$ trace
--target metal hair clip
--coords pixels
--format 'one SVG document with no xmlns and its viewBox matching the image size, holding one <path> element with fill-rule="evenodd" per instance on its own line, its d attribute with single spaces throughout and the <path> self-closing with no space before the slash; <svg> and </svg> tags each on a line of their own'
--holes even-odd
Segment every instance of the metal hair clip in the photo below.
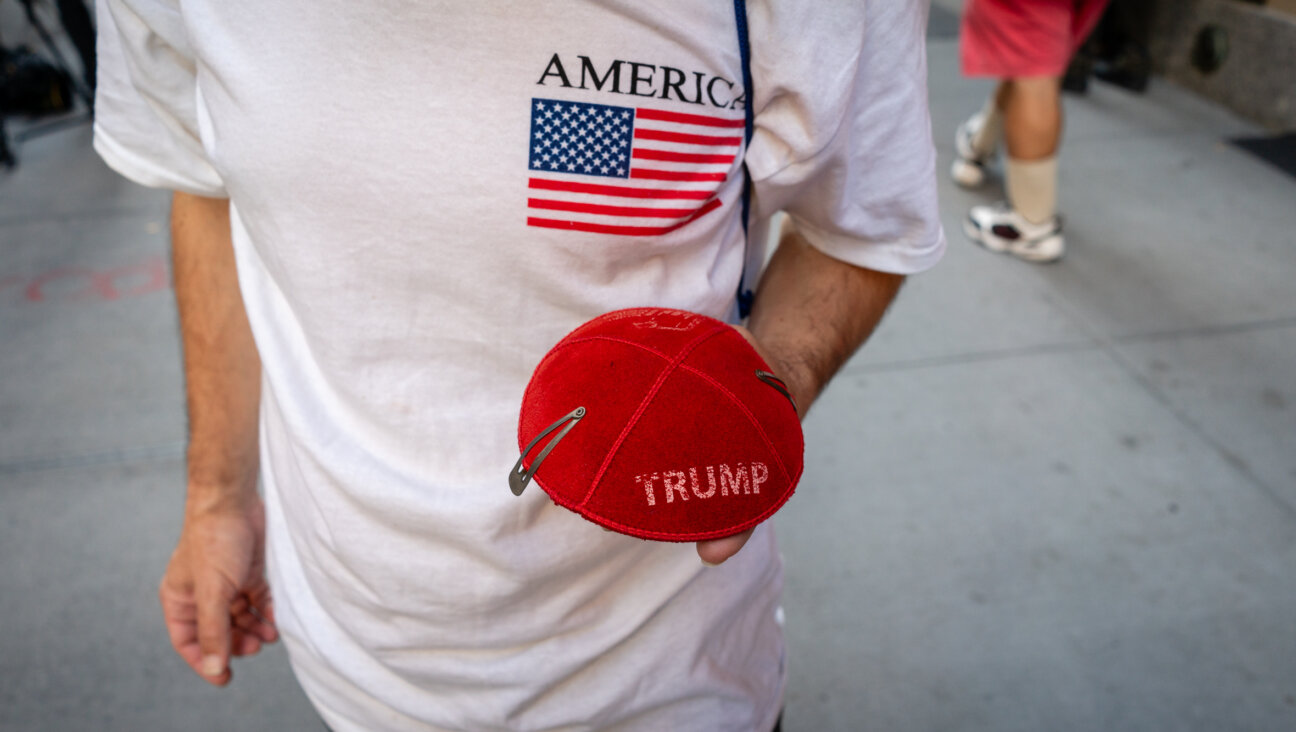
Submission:
<svg viewBox="0 0 1296 732">
<path fill-rule="evenodd" d="M 799 412 L 797 405 L 793 397 L 783 381 L 771 373 L 761 370 L 756 370 L 755 373 L 758 379 L 774 388 L 784 396 L 791 404 L 795 412 Z"/>
<path fill-rule="evenodd" d="M 510 488 L 515 496 L 521 495 L 544 460 L 554 448 L 586 414 L 586 409 L 582 406 L 572 411 L 549 426 L 533 439 L 525 448 L 509 475 L 509 482 Z M 523 460 L 541 440 L 566 423 L 566 425 L 544 448 L 537 456 L 529 469 L 523 468 Z"/>
</svg>

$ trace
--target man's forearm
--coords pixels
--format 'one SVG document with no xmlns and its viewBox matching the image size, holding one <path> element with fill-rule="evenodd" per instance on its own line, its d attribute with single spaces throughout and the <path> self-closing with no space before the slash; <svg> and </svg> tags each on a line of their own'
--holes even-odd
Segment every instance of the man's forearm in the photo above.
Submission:
<svg viewBox="0 0 1296 732">
<path fill-rule="evenodd" d="M 176 193 L 172 203 L 172 239 L 175 287 L 182 334 L 189 426 L 188 475 L 190 507 L 207 507 L 248 496 L 254 492 L 258 458 L 257 427 L 261 367 L 238 286 L 230 229 L 228 201 Z"/>
<path fill-rule="evenodd" d="M 757 291 L 748 327 L 767 353 L 780 363 L 771 364 L 779 369 L 796 399 L 802 417 L 835 373 L 870 335 L 903 283 L 904 276 L 860 268 L 829 257 L 810 246 L 791 225 L 785 225 L 780 243 L 764 273 Z"/>
</svg>

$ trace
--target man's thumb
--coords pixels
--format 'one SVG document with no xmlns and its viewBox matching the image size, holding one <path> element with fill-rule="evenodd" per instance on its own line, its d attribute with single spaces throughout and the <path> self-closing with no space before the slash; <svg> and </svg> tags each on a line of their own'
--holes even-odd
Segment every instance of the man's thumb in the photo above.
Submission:
<svg viewBox="0 0 1296 732">
<path fill-rule="evenodd" d="M 210 680 L 217 681 L 226 673 L 230 655 L 231 618 L 229 608 L 236 594 L 236 588 L 222 577 L 216 576 L 197 581 L 195 589 L 195 596 L 197 615 L 197 635 L 201 653 L 200 672 Z"/>
</svg>

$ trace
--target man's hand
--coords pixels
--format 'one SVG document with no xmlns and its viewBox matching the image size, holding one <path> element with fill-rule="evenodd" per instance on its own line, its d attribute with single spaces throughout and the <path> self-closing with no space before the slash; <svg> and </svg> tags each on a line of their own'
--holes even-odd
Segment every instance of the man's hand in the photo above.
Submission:
<svg viewBox="0 0 1296 732">
<path fill-rule="evenodd" d="M 872 332 L 903 283 L 905 277 L 857 267 L 835 259 L 813 248 L 789 222 L 785 224 L 779 245 L 761 279 L 749 321 L 750 330 L 736 326 L 789 389 L 796 402 L 799 416 L 803 418 L 815 399 L 834 374 Z M 697 543 L 697 551 L 704 564 L 721 564 L 739 551 L 754 532 L 749 530 L 738 535 Z"/>
<path fill-rule="evenodd" d="M 264 643 L 277 641 L 270 591 L 264 575 L 264 507 L 255 492 L 235 505 L 195 506 L 192 492 L 180 538 L 161 581 L 159 592 L 164 618 L 173 647 L 195 672 L 217 687 L 227 684 L 231 678 L 230 657 L 256 654 Z"/>
</svg>

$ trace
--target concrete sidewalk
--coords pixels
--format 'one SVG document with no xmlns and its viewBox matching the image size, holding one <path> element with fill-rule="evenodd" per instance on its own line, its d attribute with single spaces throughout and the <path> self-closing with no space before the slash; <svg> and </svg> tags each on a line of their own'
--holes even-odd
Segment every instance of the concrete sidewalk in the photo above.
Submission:
<svg viewBox="0 0 1296 732">
<path fill-rule="evenodd" d="M 943 264 L 909 283 L 886 323 L 817 404 L 806 425 L 808 450 L 804 487 L 776 519 L 789 569 L 786 603 L 791 675 L 786 730 L 1296 730 L 1296 186 L 1295 182 L 1223 140 L 1259 131 L 1183 91 L 1158 82 L 1142 97 L 1097 84 L 1086 97 L 1070 97 L 1060 185 L 1070 252 L 1057 266 L 1033 266 L 977 249 L 963 240 L 959 223 L 967 206 L 1000 196 L 959 191 L 945 179 L 955 125 L 979 105 L 990 86 L 959 78 L 949 15 L 937 11 L 929 50 L 934 133 L 941 155 L 942 210 L 951 246 Z M 0 730 L 318 730 L 320 726 L 277 647 L 237 666 L 233 687 L 217 692 L 196 679 L 169 649 L 156 607 L 155 586 L 179 528 L 184 423 L 176 323 L 166 264 L 166 196 L 122 181 L 98 161 L 85 126 L 22 144 L 20 170 L 0 178 L 0 618 Z"/>
</svg>

